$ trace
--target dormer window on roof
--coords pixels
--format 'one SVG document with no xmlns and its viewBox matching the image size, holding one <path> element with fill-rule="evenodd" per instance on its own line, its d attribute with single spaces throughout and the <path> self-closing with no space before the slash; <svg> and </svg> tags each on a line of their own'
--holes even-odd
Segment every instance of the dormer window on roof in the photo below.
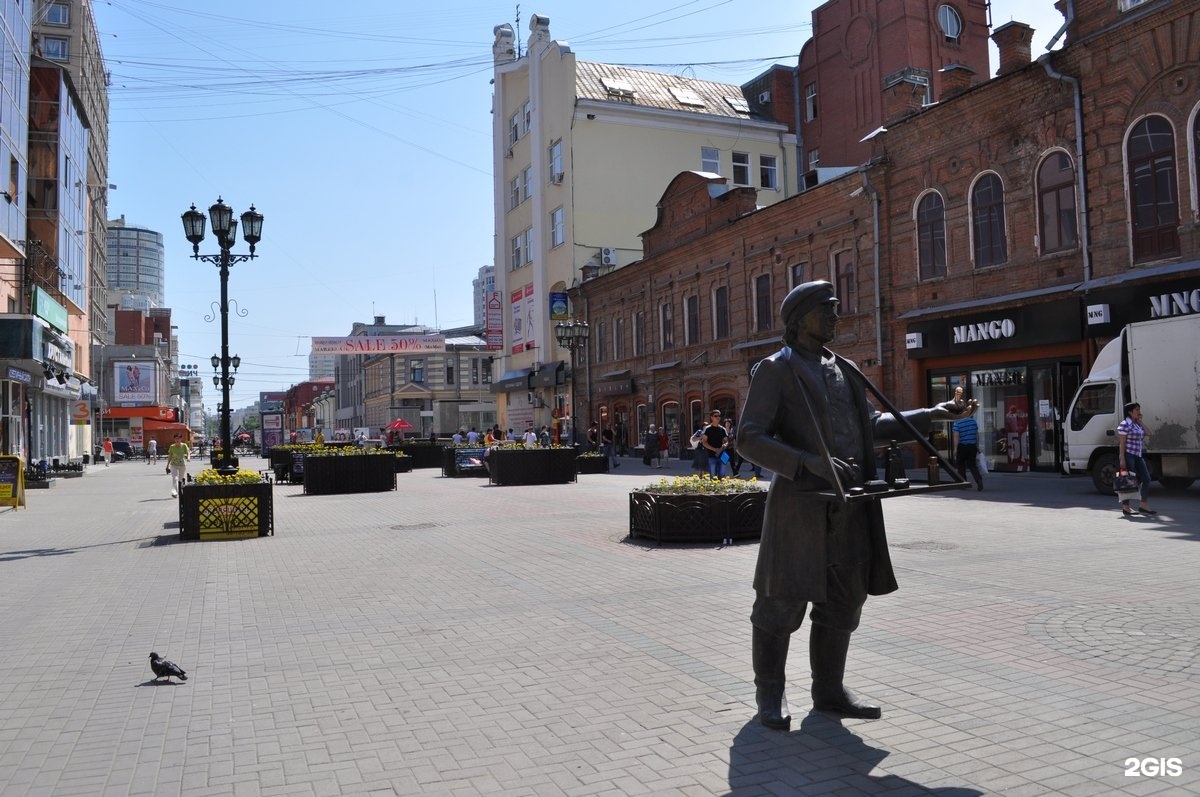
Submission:
<svg viewBox="0 0 1200 797">
<path fill-rule="evenodd" d="M 602 76 L 600 80 L 607 94 L 617 97 L 628 98 L 632 98 L 635 94 L 633 85 L 627 81 L 617 78 Z"/>
<path fill-rule="evenodd" d="M 678 87 L 670 87 L 669 90 L 676 100 L 681 104 L 694 107 L 705 107 L 705 101 L 693 90 L 688 88 Z"/>
<path fill-rule="evenodd" d="M 723 98 L 733 110 L 740 114 L 750 115 L 750 109 L 748 103 L 744 97 L 733 97 L 727 96 Z"/>
</svg>

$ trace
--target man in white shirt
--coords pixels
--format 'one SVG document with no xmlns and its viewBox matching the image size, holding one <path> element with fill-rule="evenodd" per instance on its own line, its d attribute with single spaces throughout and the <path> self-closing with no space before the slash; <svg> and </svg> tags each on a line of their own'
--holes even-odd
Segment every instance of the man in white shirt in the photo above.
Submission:
<svg viewBox="0 0 1200 797">
<path fill-rule="evenodd" d="M 523 438 L 524 444 L 526 448 L 538 448 L 538 436 L 531 425 L 526 428 Z"/>
</svg>

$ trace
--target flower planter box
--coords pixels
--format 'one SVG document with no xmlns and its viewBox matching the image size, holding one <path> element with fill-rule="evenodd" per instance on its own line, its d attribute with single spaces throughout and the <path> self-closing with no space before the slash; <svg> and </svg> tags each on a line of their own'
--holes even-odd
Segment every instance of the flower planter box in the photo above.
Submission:
<svg viewBox="0 0 1200 797">
<path fill-rule="evenodd" d="M 687 494 L 666 494 L 634 491 L 629 494 L 630 537 L 647 537 L 658 542 L 719 542 L 726 539 L 756 539 L 760 537 L 767 492 L 759 491 L 721 495 Z"/>
<path fill-rule="evenodd" d="M 304 494 L 337 494 L 387 491 L 396 489 L 396 457 L 384 454 L 361 454 L 357 455 L 333 455 L 329 456 L 311 455 L 302 458 L 304 470 Z"/>
<path fill-rule="evenodd" d="M 393 456 L 394 462 L 395 473 L 410 473 L 414 468 L 414 458 L 410 456 Z"/>
<path fill-rule="evenodd" d="M 220 454 L 216 452 L 212 452 L 210 455 L 210 465 L 214 470 L 222 465 L 222 458 Z M 230 459 L 232 465 L 236 468 L 239 464 L 238 457 L 232 456 Z"/>
<path fill-rule="evenodd" d="M 580 456 L 575 459 L 577 474 L 589 474 L 608 473 L 610 469 L 608 457 L 604 456 L 599 457 L 589 456 Z"/>
<path fill-rule="evenodd" d="M 264 483 L 241 485 L 210 485 L 186 484 L 179 491 L 180 538 L 186 540 L 211 540 L 262 537 L 273 535 L 273 519 L 272 484 Z"/>
<path fill-rule="evenodd" d="M 493 485 L 564 484 L 576 481 L 576 451 L 567 448 L 525 449 L 500 449 L 492 449 L 488 457 L 489 477 Z"/>
<path fill-rule="evenodd" d="M 408 443 L 395 446 L 389 446 L 387 450 L 400 451 L 408 455 L 412 466 L 408 469 L 434 468 L 443 467 L 444 457 L 443 446 L 425 443 Z"/>
</svg>

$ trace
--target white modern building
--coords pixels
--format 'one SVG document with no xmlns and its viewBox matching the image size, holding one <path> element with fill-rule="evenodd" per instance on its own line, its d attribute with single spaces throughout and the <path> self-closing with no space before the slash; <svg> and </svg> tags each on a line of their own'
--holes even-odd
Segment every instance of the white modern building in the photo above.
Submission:
<svg viewBox="0 0 1200 797">
<path fill-rule="evenodd" d="M 509 403 L 532 406 L 534 425 L 550 424 L 553 411 L 562 416 L 570 406 L 564 369 L 569 356 L 555 341 L 554 324 L 583 314 L 566 302 L 566 289 L 583 280 L 587 270 L 601 271 L 625 266 L 642 258 L 640 234 L 655 225 L 658 201 L 669 182 L 680 172 L 696 170 L 725 176 L 729 185 L 755 187 L 762 207 L 795 193 L 794 134 L 761 111 L 766 97 L 739 86 L 606 64 L 578 61 L 569 44 L 551 38 L 548 18 L 532 14 L 528 42 L 522 54 L 510 24 L 494 28 L 493 134 L 496 290 L 500 292 L 504 310 L 504 348 L 496 353 L 499 375 L 492 386 L 499 399 L 501 424 L 507 424 Z"/>
</svg>

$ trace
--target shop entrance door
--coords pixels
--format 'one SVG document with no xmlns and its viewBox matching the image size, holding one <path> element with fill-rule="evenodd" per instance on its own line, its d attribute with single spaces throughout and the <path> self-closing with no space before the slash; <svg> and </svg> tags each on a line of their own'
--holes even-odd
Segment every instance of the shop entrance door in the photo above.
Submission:
<svg viewBox="0 0 1200 797">
<path fill-rule="evenodd" d="M 1079 385 L 1081 369 L 1079 363 L 1054 363 L 1030 366 L 1030 382 L 1033 416 L 1031 426 L 1037 429 L 1037 433 L 1031 436 L 1033 468 L 1039 470 L 1058 470 L 1062 465 L 1062 420 L 1065 409 L 1064 403 L 1073 396 Z"/>
</svg>

